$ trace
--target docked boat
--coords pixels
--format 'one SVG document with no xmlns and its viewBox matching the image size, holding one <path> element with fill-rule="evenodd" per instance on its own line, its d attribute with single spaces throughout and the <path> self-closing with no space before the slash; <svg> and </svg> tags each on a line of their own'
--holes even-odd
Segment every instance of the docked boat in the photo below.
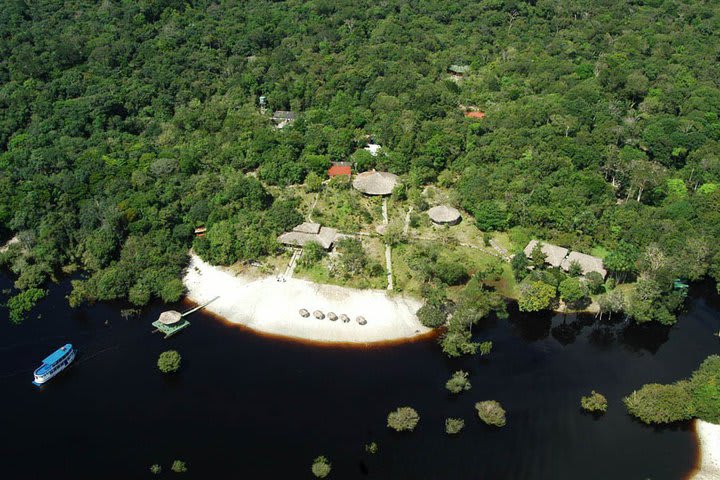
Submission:
<svg viewBox="0 0 720 480">
<path fill-rule="evenodd" d="M 44 359 L 41 366 L 34 371 L 34 379 L 33 383 L 38 386 L 44 384 L 67 367 L 74 359 L 76 353 L 71 344 L 66 344 Z"/>
</svg>

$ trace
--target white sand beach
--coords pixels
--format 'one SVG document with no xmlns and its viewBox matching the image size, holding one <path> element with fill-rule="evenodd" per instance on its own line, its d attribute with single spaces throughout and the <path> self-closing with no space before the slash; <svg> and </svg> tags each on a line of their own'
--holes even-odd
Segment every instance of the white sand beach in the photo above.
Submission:
<svg viewBox="0 0 720 480">
<path fill-rule="evenodd" d="M 336 286 L 316 284 L 305 280 L 290 278 L 280 283 L 274 275 L 255 279 L 242 274 L 236 275 L 228 269 L 210 265 L 193 253 L 184 281 L 190 301 L 201 304 L 215 297 L 220 297 L 208 306 L 207 310 L 231 322 L 241 324 L 260 332 L 293 338 L 321 342 L 356 343 L 370 343 L 402 340 L 425 334 L 431 331 L 420 323 L 415 314 L 421 305 L 420 301 L 399 295 L 389 296 L 385 290 L 362 290 Z M 332 321 L 327 318 L 318 321 L 312 314 L 316 309 L 324 313 L 334 312 L 338 317 L 343 313 L 351 318 L 350 322 Z M 355 319 L 362 315 L 367 321 L 367 325 L 359 325 Z M 299 309 L 305 309 L 311 313 L 308 318 L 302 318 Z"/>
<path fill-rule="evenodd" d="M 696 420 L 696 430 L 699 442 L 700 454 L 700 462 L 699 469 L 692 478 L 695 480 L 715 480 L 720 479 L 720 425 L 710 423 L 699 420 Z"/>
</svg>

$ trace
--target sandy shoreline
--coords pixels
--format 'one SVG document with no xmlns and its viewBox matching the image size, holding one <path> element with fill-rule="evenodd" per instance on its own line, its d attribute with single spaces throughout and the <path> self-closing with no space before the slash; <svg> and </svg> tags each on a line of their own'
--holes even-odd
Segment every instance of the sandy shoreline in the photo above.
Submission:
<svg viewBox="0 0 720 480">
<path fill-rule="evenodd" d="M 187 298 L 196 303 L 201 304 L 217 296 L 221 297 L 210 304 L 207 310 L 233 323 L 241 324 L 259 332 L 299 339 L 322 342 L 355 343 L 373 343 L 408 339 L 431 332 L 420 323 L 415 314 L 422 304 L 418 300 L 399 295 L 388 296 L 384 290 L 362 290 L 329 285 L 322 285 L 303 280 L 291 278 L 279 283 L 274 275 L 254 279 L 241 274 L 237 275 L 224 268 L 211 265 L 193 254 L 183 281 L 188 291 Z M 337 315 L 345 314 L 352 318 L 350 322 L 319 320 L 313 317 L 303 318 L 298 312 L 303 308 L 311 312 L 319 310 L 325 314 L 333 312 Z M 359 325 L 355 320 L 361 314 L 367 321 L 367 325 Z"/>
<path fill-rule="evenodd" d="M 720 425 L 717 425 L 699 420 L 695 420 L 695 424 L 700 453 L 700 464 L 697 471 L 690 477 L 694 480 L 715 480 L 720 479 Z"/>
</svg>

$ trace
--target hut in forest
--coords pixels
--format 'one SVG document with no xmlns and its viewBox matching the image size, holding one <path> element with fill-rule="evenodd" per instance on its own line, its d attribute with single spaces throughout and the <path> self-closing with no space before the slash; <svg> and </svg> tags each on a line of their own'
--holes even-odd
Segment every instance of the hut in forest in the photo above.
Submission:
<svg viewBox="0 0 720 480">
<path fill-rule="evenodd" d="M 429 217 L 435 224 L 442 225 L 457 225 L 461 220 L 461 215 L 459 211 L 452 207 L 444 205 L 432 207 L 427 213 Z"/>
<path fill-rule="evenodd" d="M 524 250 L 525 255 L 529 258 L 532 258 L 532 253 L 538 243 L 541 243 L 541 251 L 545 254 L 546 258 L 545 262 L 550 265 L 556 268 L 561 267 L 563 261 L 568 254 L 569 250 L 566 248 L 546 243 L 533 239 L 527 245 Z"/>
<path fill-rule="evenodd" d="M 455 77 L 459 77 L 461 78 L 466 75 L 470 72 L 470 65 L 462 65 L 452 64 L 447 69 L 447 73 Z"/>
<path fill-rule="evenodd" d="M 295 112 L 289 111 L 283 111 L 279 110 L 273 112 L 272 120 L 275 124 L 276 128 L 280 129 L 292 123 L 296 120 L 297 116 Z"/>
<path fill-rule="evenodd" d="M 337 230 L 332 228 L 322 226 L 316 223 L 305 222 L 295 227 L 291 232 L 286 232 L 277 237 L 277 241 L 282 244 L 290 246 L 297 246 L 301 247 L 310 242 L 318 242 L 323 248 L 327 250 L 331 249 L 338 235 Z"/>
<path fill-rule="evenodd" d="M 372 170 L 357 175 L 353 183 L 353 187 L 357 190 L 367 195 L 390 195 L 395 187 L 398 183 L 398 177 L 392 173 L 386 172 L 380 172 Z"/>
<path fill-rule="evenodd" d="M 607 274 L 603 261 L 601 258 L 574 251 L 573 251 L 561 262 L 561 268 L 565 271 L 569 271 L 570 267 L 573 262 L 577 262 L 580 266 L 582 270 L 582 274 L 585 275 L 593 271 L 600 273 L 604 279 Z"/>
</svg>

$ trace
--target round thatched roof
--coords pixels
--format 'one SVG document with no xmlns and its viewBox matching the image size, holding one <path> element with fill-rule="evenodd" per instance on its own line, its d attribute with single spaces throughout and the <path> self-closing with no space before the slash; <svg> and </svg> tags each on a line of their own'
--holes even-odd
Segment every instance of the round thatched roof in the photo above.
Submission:
<svg viewBox="0 0 720 480">
<path fill-rule="evenodd" d="M 449 224 L 453 225 L 458 223 L 461 219 L 461 215 L 459 211 L 452 207 L 444 205 L 440 205 L 432 208 L 427 212 L 430 218 L 434 223 L 441 224 Z"/>
<path fill-rule="evenodd" d="M 327 315 L 328 319 L 332 321 L 335 321 L 339 318 L 338 317 L 334 312 L 329 312 Z"/>
<path fill-rule="evenodd" d="M 341 314 L 339 318 L 345 323 L 349 322 L 350 320 L 350 318 L 345 314 Z"/>
<path fill-rule="evenodd" d="M 326 316 L 321 311 L 317 310 L 313 312 L 313 316 L 318 319 L 322 319 Z"/>
<path fill-rule="evenodd" d="M 299 313 L 302 317 L 306 318 L 310 316 L 310 313 L 305 309 L 301 309 L 300 308 Z"/>
<path fill-rule="evenodd" d="M 182 314 L 179 312 L 171 310 L 172 311 L 166 311 L 161 314 L 159 318 L 160 323 L 167 325 L 176 323 L 181 320 Z"/>
<path fill-rule="evenodd" d="M 360 192 L 370 195 L 389 195 L 397 184 L 398 180 L 397 176 L 388 172 L 379 172 L 374 170 L 358 174 L 353 182 L 353 187 Z"/>
<path fill-rule="evenodd" d="M 367 324 L 367 320 L 362 316 L 358 316 L 356 319 L 357 323 L 361 325 L 363 325 Z"/>
</svg>

